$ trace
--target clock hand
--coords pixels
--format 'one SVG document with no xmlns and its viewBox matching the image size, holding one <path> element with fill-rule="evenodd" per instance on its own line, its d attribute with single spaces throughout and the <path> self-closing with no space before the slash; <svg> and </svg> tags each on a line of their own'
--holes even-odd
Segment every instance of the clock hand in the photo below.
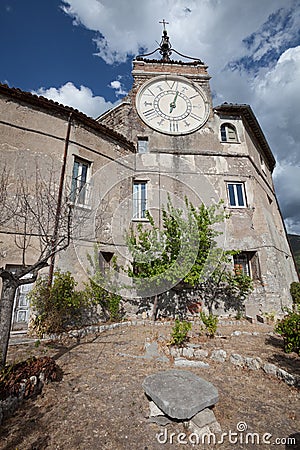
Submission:
<svg viewBox="0 0 300 450">
<path fill-rule="evenodd" d="M 178 94 L 178 91 L 177 91 L 175 96 L 173 100 L 170 104 L 170 113 L 172 113 L 173 109 L 177 108 L 176 107 L 176 102 Z"/>
</svg>

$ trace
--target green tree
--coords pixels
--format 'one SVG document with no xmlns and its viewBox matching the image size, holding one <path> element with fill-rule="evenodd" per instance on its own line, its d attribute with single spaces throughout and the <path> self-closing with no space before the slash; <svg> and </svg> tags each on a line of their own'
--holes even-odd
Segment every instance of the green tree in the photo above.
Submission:
<svg viewBox="0 0 300 450">
<path fill-rule="evenodd" d="M 238 297 L 240 304 L 251 289 L 251 282 L 249 278 L 241 274 L 235 274 L 227 268 L 229 252 L 225 253 L 217 246 L 216 239 L 220 232 L 215 229 L 214 225 L 221 223 L 228 217 L 224 212 L 223 202 L 208 207 L 202 204 L 197 208 L 186 198 L 185 203 L 186 207 L 184 211 L 173 206 L 169 198 L 166 206 L 162 210 L 162 225 L 161 230 L 157 227 L 152 216 L 147 211 L 147 218 L 149 222 L 146 226 L 139 223 L 136 228 L 132 227 L 127 237 L 127 244 L 132 256 L 132 262 L 126 273 L 133 279 L 133 287 L 141 298 L 148 297 L 153 303 L 153 320 L 157 318 L 158 305 L 164 294 L 171 287 L 182 293 L 184 289 L 191 288 L 198 291 L 199 295 L 203 294 L 207 295 L 206 303 L 211 313 L 213 306 L 221 302 L 221 296 L 232 308 L 237 302 Z M 213 273 L 207 281 L 207 272 Z M 218 295 L 215 301 L 213 300 L 217 293 Z M 236 299 L 233 303 L 231 296 Z"/>
</svg>

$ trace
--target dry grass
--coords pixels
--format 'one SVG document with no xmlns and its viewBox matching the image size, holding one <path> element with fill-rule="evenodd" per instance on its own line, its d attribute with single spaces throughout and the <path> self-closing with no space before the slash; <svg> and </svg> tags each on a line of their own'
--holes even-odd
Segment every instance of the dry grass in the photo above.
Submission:
<svg viewBox="0 0 300 450">
<path fill-rule="evenodd" d="M 191 444 L 183 445 L 177 443 L 159 444 L 155 435 L 163 429 L 147 421 L 148 403 L 141 386 L 143 380 L 148 374 L 174 367 L 172 359 L 163 362 L 141 358 L 144 354 L 145 340 L 159 340 L 162 349 L 170 337 L 170 326 L 156 326 L 150 325 L 112 329 L 98 336 L 90 335 L 78 344 L 74 341 L 59 343 L 43 344 L 36 348 L 33 344 L 10 347 L 9 359 L 20 359 L 30 355 L 49 355 L 55 357 L 64 372 L 63 381 L 46 385 L 41 396 L 34 400 L 28 400 L 18 412 L 2 426 L 0 448 L 9 450 L 60 449 L 67 450 L 84 449 L 119 450 L 123 449 L 142 450 L 193 448 Z M 237 368 L 227 361 L 223 364 L 208 359 L 209 369 L 190 369 L 195 373 L 214 384 L 218 388 L 220 400 L 213 410 L 224 432 L 236 431 L 237 422 L 247 422 L 249 432 L 272 434 L 271 442 L 278 438 L 285 438 L 300 431 L 299 391 L 266 374 L 262 370 L 254 371 Z M 268 333 L 273 329 L 265 325 L 252 325 L 245 321 L 238 325 L 219 327 L 220 336 L 212 340 L 198 338 L 196 329 L 193 339 L 200 341 L 204 349 L 224 348 L 228 353 L 238 353 L 244 356 L 259 356 L 265 362 L 272 362 L 291 373 L 300 374 L 299 358 L 295 354 L 287 355 L 283 352 L 281 339 Z M 225 440 L 224 444 L 209 447 L 223 450 L 271 448 L 267 445 L 233 444 Z M 168 433 L 185 431 L 181 423 L 168 425 Z M 259 335 L 242 334 L 238 336 L 230 336 L 234 329 L 249 332 L 259 331 Z M 286 445 L 276 445 L 275 449 L 284 449 Z M 195 448 L 207 448 L 200 445 Z M 133 356 L 119 356 L 125 354 Z"/>
</svg>

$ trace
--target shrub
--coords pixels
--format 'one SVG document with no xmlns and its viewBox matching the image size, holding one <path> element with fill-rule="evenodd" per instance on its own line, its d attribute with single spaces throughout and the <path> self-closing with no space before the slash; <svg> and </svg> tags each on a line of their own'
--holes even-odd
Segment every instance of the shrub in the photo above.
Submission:
<svg viewBox="0 0 300 450">
<path fill-rule="evenodd" d="M 84 295 L 88 302 L 101 307 L 104 320 L 118 321 L 124 317 L 124 310 L 121 306 L 122 298 L 118 293 L 119 285 L 114 279 L 115 273 L 118 269 L 116 259 L 114 256 L 110 262 L 114 270 L 111 272 L 110 270 L 103 273 L 99 263 L 99 248 L 97 244 L 94 244 L 93 254 L 87 254 L 87 258 L 90 266 L 87 270 L 89 277 L 89 281 L 85 285 Z"/>
<path fill-rule="evenodd" d="M 286 353 L 296 352 L 300 356 L 300 304 L 292 310 L 288 310 L 288 315 L 278 322 L 275 328 L 275 332 L 279 334 L 283 337 L 284 341 L 284 348 Z"/>
<path fill-rule="evenodd" d="M 207 335 L 212 338 L 214 337 L 217 330 L 218 321 L 218 317 L 212 314 L 211 313 L 207 315 L 202 311 L 200 313 L 200 317 L 204 325 L 204 329 L 205 329 Z"/>
<path fill-rule="evenodd" d="M 122 297 L 114 292 L 109 292 L 94 280 L 95 279 L 90 278 L 88 283 L 85 286 L 84 294 L 87 301 L 95 305 L 100 305 L 105 320 L 118 321 L 123 317 L 123 312 L 121 308 L 121 301 Z"/>
<path fill-rule="evenodd" d="M 175 319 L 175 324 L 172 329 L 171 336 L 171 340 L 170 345 L 182 345 L 188 338 L 188 333 L 191 329 L 192 328 L 192 324 L 190 322 L 186 321 L 180 321 L 179 319 Z"/>
<path fill-rule="evenodd" d="M 300 305 L 300 282 L 292 282 L 290 286 L 290 291 L 292 298 L 294 306 L 295 305 Z"/>
<path fill-rule="evenodd" d="M 75 290 L 76 283 L 70 272 L 64 273 L 57 270 L 54 274 L 53 286 L 48 287 L 48 279 L 42 278 L 38 279 L 34 288 L 29 295 L 31 303 L 36 313 L 36 317 L 33 321 L 32 326 L 35 332 L 40 336 L 44 334 L 61 333 L 73 326 L 80 326 L 82 322 L 83 314 L 88 305 L 86 298 L 82 293 Z"/>
</svg>

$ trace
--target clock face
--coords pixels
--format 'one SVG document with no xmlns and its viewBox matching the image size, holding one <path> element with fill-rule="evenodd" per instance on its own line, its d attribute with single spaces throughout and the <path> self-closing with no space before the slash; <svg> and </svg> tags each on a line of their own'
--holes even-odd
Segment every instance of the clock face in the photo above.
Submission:
<svg viewBox="0 0 300 450">
<path fill-rule="evenodd" d="M 200 128 L 207 120 L 209 112 L 208 102 L 203 91 L 188 80 L 178 76 L 159 76 L 145 83 L 138 92 L 136 98 L 136 105 L 138 113 L 142 120 L 149 126 L 154 129 L 163 133 L 174 135 L 181 135 L 193 132 Z"/>
</svg>

